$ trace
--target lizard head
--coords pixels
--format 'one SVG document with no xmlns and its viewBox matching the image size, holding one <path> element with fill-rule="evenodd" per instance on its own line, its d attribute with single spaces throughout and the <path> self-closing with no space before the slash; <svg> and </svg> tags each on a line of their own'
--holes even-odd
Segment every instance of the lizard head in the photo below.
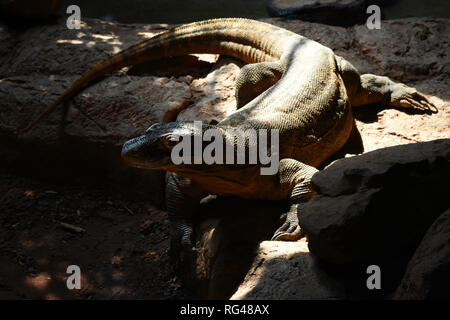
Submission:
<svg viewBox="0 0 450 320">
<path fill-rule="evenodd" d="M 205 126 L 210 128 L 210 125 L 201 124 L 199 125 L 193 122 L 171 122 L 164 124 L 157 123 L 152 125 L 146 130 L 144 134 L 136 138 L 126 141 L 123 146 L 121 155 L 126 163 L 131 166 L 144 169 L 152 169 L 172 171 L 179 171 L 184 165 L 182 164 L 176 164 L 173 162 L 172 151 L 175 146 L 185 139 L 191 139 L 192 142 L 195 135 L 201 136 Z"/>
</svg>

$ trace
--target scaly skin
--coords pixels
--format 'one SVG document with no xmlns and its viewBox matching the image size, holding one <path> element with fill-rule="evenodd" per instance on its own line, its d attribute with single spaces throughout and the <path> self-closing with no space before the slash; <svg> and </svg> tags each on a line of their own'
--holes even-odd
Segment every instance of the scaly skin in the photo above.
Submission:
<svg viewBox="0 0 450 320">
<path fill-rule="evenodd" d="M 162 169 L 170 172 L 167 183 L 167 206 L 172 223 L 172 244 L 175 249 L 182 245 L 185 249 L 191 247 L 192 228 L 190 222 L 201 198 L 208 194 L 231 195 L 252 199 L 289 199 L 291 206 L 285 217 L 285 223 L 274 233 L 273 240 L 296 240 L 302 235 L 297 216 L 298 202 L 305 201 L 313 194 L 310 181 L 318 166 L 342 147 L 347 140 L 354 124 L 351 107 L 375 103 L 398 107 L 408 107 L 430 110 L 434 107 L 425 97 L 414 89 L 384 77 L 368 74 L 360 76 L 358 72 L 349 62 L 334 54 L 332 50 L 312 40 L 273 25 L 245 19 L 214 19 L 177 27 L 131 47 L 99 63 L 85 73 L 52 105 L 23 130 L 28 130 L 46 114 L 106 73 L 130 65 L 161 58 L 196 53 L 217 53 L 235 57 L 249 64 L 241 70 L 236 85 L 236 95 L 238 110 L 216 125 L 203 125 L 202 129 L 215 128 L 222 133 L 224 141 L 236 145 L 230 132 L 232 128 L 247 129 L 279 129 L 279 172 L 274 175 L 260 175 L 260 165 L 194 164 L 175 165 L 171 162 L 170 153 L 176 143 L 173 138 L 182 130 L 193 138 L 196 132 L 192 122 L 172 123 L 152 126 L 140 137 L 128 141 L 123 145 L 122 156 L 129 165 L 147 169 Z"/>
</svg>

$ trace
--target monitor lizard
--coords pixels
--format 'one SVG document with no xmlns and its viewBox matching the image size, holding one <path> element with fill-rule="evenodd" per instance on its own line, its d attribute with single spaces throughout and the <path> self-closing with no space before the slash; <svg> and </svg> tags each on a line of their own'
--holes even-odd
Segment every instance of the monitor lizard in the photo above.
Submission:
<svg viewBox="0 0 450 320">
<path fill-rule="evenodd" d="M 232 195 L 249 199 L 289 200 L 290 208 L 283 216 L 284 222 L 274 233 L 272 240 L 298 240 L 302 235 L 297 214 L 297 205 L 315 193 L 311 185 L 311 178 L 317 167 L 341 148 L 347 140 L 354 125 L 351 108 L 369 104 L 380 104 L 396 107 L 416 108 L 428 112 L 437 112 L 436 107 L 422 94 L 415 89 L 393 81 L 386 77 L 369 74 L 360 75 L 354 66 L 328 48 L 310 39 L 271 24 L 240 18 L 226 18 L 196 22 L 176 27 L 130 47 L 96 64 L 71 85 L 55 102 L 31 122 L 22 132 L 29 130 L 44 116 L 107 73 L 123 67 L 161 58 L 197 53 L 213 53 L 235 57 L 246 63 L 236 80 L 236 94 L 237 110 L 216 124 L 202 124 L 201 131 L 213 128 L 221 132 L 225 140 L 237 147 L 238 140 L 229 133 L 234 129 L 279 129 L 279 166 L 276 175 L 260 175 L 260 164 L 185 164 L 175 165 L 171 160 L 171 151 L 177 144 L 181 131 L 184 137 L 193 137 L 200 132 L 191 122 L 173 122 L 162 124 L 152 124 L 142 136 L 129 140 L 123 145 L 122 156 L 125 162 L 134 167 L 168 171 L 166 189 L 166 201 L 172 228 L 172 247 L 192 249 L 192 218 L 202 198 L 207 195 Z M 249 147 L 249 141 L 245 141 L 246 152 Z"/>
</svg>

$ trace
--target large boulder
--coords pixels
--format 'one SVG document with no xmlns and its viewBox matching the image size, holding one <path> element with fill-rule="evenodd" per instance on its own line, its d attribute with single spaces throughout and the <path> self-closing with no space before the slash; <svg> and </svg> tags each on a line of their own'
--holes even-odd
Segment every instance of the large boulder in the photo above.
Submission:
<svg viewBox="0 0 450 320">
<path fill-rule="evenodd" d="M 408 300 L 415 299 L 441 299 L 450 300 L 450 208 L 440 215 L 428 230 L 409 263 L 405 274 L 399 287 L 394 295 L 394 299 Z"/>
<path fill-rule="evenodd" d="M 310 299 L 319 300 L 342 299 L 346 298 L 346 294 L 344 286 L 323 270 L 314 256 L 310 254 L 307 243 L 305 240 L 297 242 L 281 242 L 265 241 L 260 244 L 255 259 L 244 280 L 231 298 L 233 300 L 275 300 Z"/>
<path fill-rule="evenodd" d="M 300 224 L 307 234 L 311 252 L 323 260 L 338 264 L 344 264 L 362 262 L 380 263 L 402 261 L 412 254 L 428 228 L 442 211 L 450 207 L 448 192 L 450 188 L 450 139 L 391 147 L 374 151 L 358 156 L 338 160 L 325 169 L 315 174 L 311 180 L 318 193 L 309 202 L 301 204 L 298 209 Z"/>
<path fill-rule="evenodd" d="M 306 21 L 341 26 L 349 26 L 357 24 L 361 24 L 365 22 L 369 16 L 366 12 L 368 6 L 375 5 L 389 4 L 395 1 L 377 0 L 291 0 L 268 0 L 266 6 L 269 15 L 275 17 L 282 17 L 290 19 L 298 19 Z"/>
</svg>

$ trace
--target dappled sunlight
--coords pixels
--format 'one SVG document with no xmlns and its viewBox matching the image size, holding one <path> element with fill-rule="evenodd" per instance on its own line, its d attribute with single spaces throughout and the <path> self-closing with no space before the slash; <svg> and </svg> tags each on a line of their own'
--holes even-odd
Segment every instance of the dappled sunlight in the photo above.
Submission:
<svg viewBox="0 0 450 320">
<path fill-rule="evenodd" d="M 137 35 L 142 37 L 148 39 L 152 38 L 156 33 L 154 32 L 138 32 Z"/>
<path fill-rule="evenodd" d="M 313 256 L 311 256 L 306 239 L 303 238 L 296 242 L 274 241 L 264 241 L 260 243 L 257 255 L 243 282 L 240 285 L 237 291 L 232 296 L 231 300 L 252 299 L 261 299 L 261 297 L 268 299 L 326 299 L 333 298 L 335 292 L 327 287 L 329 279 L 326 273 L 321 269 Z"/>
<path fill-rule="evenodd" d="M 24 249 L 28 249 L 30 250 L 43 247 L 44 245 L 43 241 L 36 242 L 31 240 L 22 240 L 21 242 L 22 246 Z"/>
<path fill-rule="evenodd" d="M 104 41 L 107 41 L 114 38 L 113 36 L 104 35 L 98 34 L 94 34 L 90 35 L 94 38 L 96 38 L 100 39 Z"/>
<path fill-rule="evenodd" d="M 49 285 L 52 279 L 50 275 L 51 274 L 49 274 L 45 272 L 40 272 L 37 276 L 33 277 L 27 276 L 24 281 L 26 285 L 36 290 L 41 291 L 45 290 Z"/>
<path fill-rule="evenodd" d="M 125 277 L 124 273 L 120 271 L 116 270 L 113 271 L 111 276 L 114 281 L 123 281 Z"/>
<path fill-rule="evenodd" d="M 50 95 L 52 93 L 50 89 L 46 86 L 40 85 L 39 88 L 41 91 L 45 92 L 45 93 Z"/>
<path fill-rule="evenodd" d="M 211 63 L 216 63 L 219 58 L 220 55 L 218 54 L 192 54 L 192 55 L 197 57 L 199 61 L 203 61 Z"/>
<path fill-rule="evenodd" d="M 43 258 L 38 258 L 36 259 L 36 263 L 41 266 L 47 266 L 49 264 L 49 260 L 47 258 L 41 257 Z"/>
<path fill-rule="evenodd" d="M 155 30 L 164 29 L 166 29 L 170 27 L 170 25 L 165 23 L 161 24 L 147 24 L 142 26 L 143 30 L 153 33 L 155 33 Z"/>
<path fill-rule="evenodd" d="M 124 199 L 122 193 L 109 193 L 101 188 L 97 189 L 86 186 L 66 187 L 45 185 L 15 177 L 8 180 L 3 177 L 0 184 L 0 191 L 3 195 L 0 204 L 4 209 L 0 214 L 1 227 L 0 234 L 0 243 L 4 245 L 0 257 L 0 299 L 90 299 L 135 298 L 162 299 L 161 292 L 167 297 L 174 295 L 174 289 L 167 284 L 174 276 L 167 261 L 166 253 L 168 246 L 168 227 L 167 214 L 157 209 L 148 202 Z M 79 266 L 81 289 L 70 289 L 67 284 L 73 284 L 74 270 L 68 269 L 71 265 Z M 85 232 L 79 233 L 72 229 L 60 226 L 63 221 L 83 228 Z M 26 198 L 25 191 L 32 191 L 33 198 Z M 150 225 L 143 222 L 152 221 Z"/>
<path fill-rule="evenodd" d="M 35 194 L 34 191 L 30 190 L 26 190 L 24 193 L 25 197 L 28 198 L 34 198 Z"/>
<path fill-rule="evenodd" d="M 50 293 L 49 293 L 45 295 L 45 300 L 60 300 L 60 299 L 57 295 Z"/>
<path fill-rule="evenodd" d="M 122 259 L 124 259 L 120 256 L 115 255 L 110 258 L 110 263 L 113 265 L 121 265 L 122 263 Z"/>
<path fill-rule="evenodd" d="M 96 42 L 94 41 L 89 41 L 86 43 L 86 47 L 91 48 L 96 45 Z"/>
<path fill-rule="evenodd" d="M 61 44 L 77 44 L 75 45 L 83 44 L 83 41 L 81 40 L 76 40 L 72 39 L 66 40 L 60 39 L 56 41 L 56 43 Z"/>
<path fill-rule="evenodd" d="M 115 53 L 119 52 L 124 44 L 115 33 L 111 31 L 107 34 L 93 33 L 88 33 L 80 31 L 74 36 L 79 39 L 60 39 L 56 40 L 56 44 L 67 44 L 78 45 L 85 44 L 86 48 L 91 48 L 101 43 L 107 44 L 112 46 L 112 52 Z"/>
</svg>

